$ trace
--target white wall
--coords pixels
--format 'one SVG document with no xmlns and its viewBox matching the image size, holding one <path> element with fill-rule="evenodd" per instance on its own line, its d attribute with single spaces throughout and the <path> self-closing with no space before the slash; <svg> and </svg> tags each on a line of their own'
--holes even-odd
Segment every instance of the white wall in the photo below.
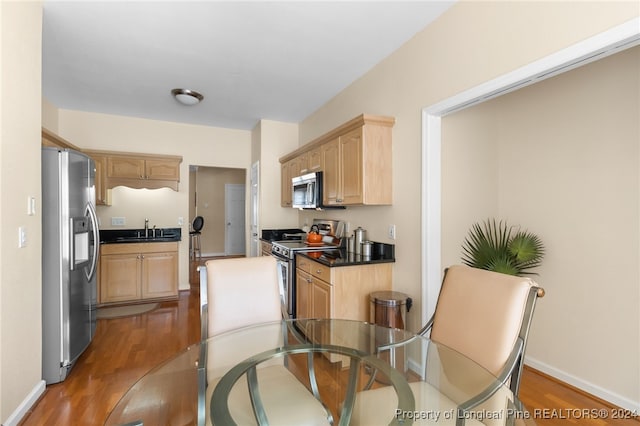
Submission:
<svg viewBox="0 0 640 426">
<path fill-rule="evenodd" d="M 150 218 L 150 223 L 162 227 L 177 227 L 177 219 L 182 216 L 185 220 L 182 229 L 183 238 L 180 244 L 179 265 L 180 289 L 189 289 L 188 241 L 189 221 L 189 165 L 250 169 L 251 154 L 251 133 L 247 131 L 218 128 L 127 117 L 67 110 L 59 110 L 58 134 L 70 142 L 84 149 L 93 149 L 175 155 L 180 155 L 184 158 L 181 167 L 181 180 L 178 192 L 164 189 L 156 190 L 135 190 L 116 188 L 112 193 L 112 206 L 97 208 L 102 228 L 111 228 L 111 216 L 125 216 L 127 220 L 126 227 L 137 228 L 144 226 L 144 218 Z"/>
<path fill-rule="evenodd" d="M 421 238 L 430 238 L 421 231 L 420 193 L 421 171 L 421 112 L 423 108 L 511 71 L 636 17 L 640 14 L 636 2 L 459 2 L 428 27 L 300 124 L 300 140 L 303 144 L 362 112 L 396 117 L 397 122 L 393 130 L 393 176 L 394 204 L 390 207 L 348 209 L 343 212 L 330 212 L 325 215 L 351 221 L 368 229 L 373 240 L 386 241 L 386 227 L 392 223 L 397 225 L 396 262 L 394 269 L 394 289 L 408 293 L 417 302 L 409 316 L 409 328 L 417 329 L 420 325 L 421 267 L 425 253 L 421 253 Z M 443 154 L 443 233 L 442 250 L 448 262 L 452 262 L 475 209 L 480 216 L 496 214 L 506 207 L 503 189 L 503 159 L 494 156 L 502 146 L 488 147 L 486 152 L 458 145 Z M 622 380 L 602 380 L 581 368 L 574 373 L 586 380 L 596 380 L 612 394 L 623 394 L 638 403 L 640 396 Z M 552 337 L 533 336 L 529 353 L 540 353 L 546 350 L 548 344 L 555 344 L 565 334 L 557 334 Z M 585 359 L 608 359 L 612 349 L 593 343 L 588 350 L 600 353 Z M 448 174 L 453 169 L 469 174 L 480 174 L 479 181 L 466 186 L 460 185 L 465 175 Z M 561 370 L 566 364 L 566 359 L 559 356 L 557 347 L 547 363 Z M 498 173 L 469 162 L 472 153 L 479 153 L 479 159 L 497 167 Z M 545 270 L 540 282 L 555 282 L 563 277 L 552 275 L 559 271 Z M 632 366 L 628 380 L 638 381 L 637 362 Z M 596 375 L 605 375 L 609 365 L 591 365 L 599 371 Z M 535 320 L 544 323 L 545 308 L 541 308 Z M 476 191 L 487 185 L 487 198 L 480 197 Z M 308 213 L 300 213 L 300 223 L 309 219 Z M 632 314 L 626 320 L 637 324 L 638 318 Z M 463 200 L 472 200 L 475 204 L 464 207 Z M 633 327 L 629 330 L 632 336 L 639 336 Z M 630 267 L 638 270 L 637 258 Z M 549 321 L 564 321 L 566 315 Z M 637 304 L 636 292 L 629 295 Z M 482 136 L 491 141 L 491 133 Z M 639 286 L 637 279 L 631 285 Z M 540 306 L 551 302 L 543 300 Z M 579 343 L 575 340 L 565 344 Z M 586 343 L 577 345 L 582 349 Z"/>
<path fill-rule="evenodd" d="M 45 387 L 41 379 L 41 185 L 40 175 L 41 153 L 41 30 L 42 10 L 39 2 L 4 2 L 0 3 L 0 64 L 2 71 L 0 78 L 0 324 L 0 421 L 6 425 L 8 420 L 14 424 L 26 407 L 23 403 L 33 403 Z M 27 231 L 27 247 L 18 248 L 18 227 L 25 227 Z M 30 195 L 36 197 L 37 214 L 27 216 L 27 199 Z"/>
</svg>

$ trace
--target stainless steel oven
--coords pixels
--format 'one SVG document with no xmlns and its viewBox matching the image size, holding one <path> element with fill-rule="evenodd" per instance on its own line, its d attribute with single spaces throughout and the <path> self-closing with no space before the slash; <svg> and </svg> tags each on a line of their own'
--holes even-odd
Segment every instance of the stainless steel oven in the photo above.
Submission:
<svg viewBox="0 0 640 426">
<path fill-rule="evenodd" d="M 296 317 L 296 253 L 303 251 L 318 251 L 335 250 L 341 243 L 344 232 L 344 223 L 336 220 L 320 219 L 313 219 L 313 227 L 328 241 L 320 246 L 307 244 L 304 240 L 307 234 L 300 229 L 275 229 L 262 231 L 262 239 L 271 242 L 271 253 L 278 261 L 280 278 L 279 282 L 281 294 L 286 305 L 286 309 L 291 319 Z"/>
<path fill-rule="evenodd" d="M 301 241 L 274 241 L 272 244 L 272 254 L 278 261 L 280 274 L 280 284 L 281 292 L 286 303 L 288 315 L 292 318 L 296 318 L 296 254 L 305 251 L 314 251 L 335 250 L 335 245 L 311 246 Z"/>
</svg>

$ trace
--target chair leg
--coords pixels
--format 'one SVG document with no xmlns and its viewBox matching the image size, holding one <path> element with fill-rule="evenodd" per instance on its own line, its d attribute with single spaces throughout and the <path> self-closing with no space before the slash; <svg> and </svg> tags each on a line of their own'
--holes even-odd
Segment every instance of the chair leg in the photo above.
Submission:
<svg viewBox="0 0 640 426">
<path fill-rule="evenodd" d="M 195 250 L 197 253 L 197 259 L 200 260 L 201 260 L 202 256 L 201 251 L 201 243 L 200 234 L 197 234 L 196 237 L 196 246 Z"/>
<path fill-rule="evenodd" d="M 200 234 L 192 234 L 190 237 L 190 260 L 201 260 L 202 257 L 201 252 L 201 245 Z"/>
</svg>

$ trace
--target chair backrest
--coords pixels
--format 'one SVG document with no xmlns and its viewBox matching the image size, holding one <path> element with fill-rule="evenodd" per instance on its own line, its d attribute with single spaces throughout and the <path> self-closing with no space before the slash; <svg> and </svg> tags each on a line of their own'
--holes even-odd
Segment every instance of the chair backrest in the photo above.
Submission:
<svg viewBox="0 0 640 426">
<path fill-rule="evenodd" d="M 204 220 L 202 216 L 196 216 L 193 221 L 192 224 L 192 230 L 195 232 L 200 232 L 202 229 L 204 224 Z"/>
<path fill-rule="evenodd" d="M 271 256 L 260 257 L 236 258 L 210 260 L 205 263 L 206 269 L 206 285 L 207 321 L 206 338 L 232 329 L 264 322 L 282 320 L 281 299 L 278 282 L 277 261 Z"/>
<path fill-rule="evenodd" d="M 505 367 L 516 377 L 511 389 L 517 393 L 522 359 L 525 348 L 536 298 L 545 294 L 530 278 L 508 275 L 460 265 L 456 265 L 448 268 L 445 274 L 433 319 L 430 338 L 460 352 L 473 360 L 498 377 L 505 373 Z"/>
</svg>

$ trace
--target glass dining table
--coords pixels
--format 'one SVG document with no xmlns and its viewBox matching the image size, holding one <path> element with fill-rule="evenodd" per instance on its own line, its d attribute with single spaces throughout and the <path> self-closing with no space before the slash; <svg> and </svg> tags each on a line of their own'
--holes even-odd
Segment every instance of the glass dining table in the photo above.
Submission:
<svg viewBox="0 0 640 426">
<path fill-rule="evenodd" d="M 406 330 L 394 329 L 359 321 L 328 319 L 299 319 L 264 323 L 223 333 L 191 346 L 144 376 L 128 390 L 109 415 L 105 425 L 243 425 L 247 424 L 296 425 L 308 424 L 361 425 L 535 425 L 531 416 L 508 388 L 484 368 L 452 349 Z"/>
</svg>

